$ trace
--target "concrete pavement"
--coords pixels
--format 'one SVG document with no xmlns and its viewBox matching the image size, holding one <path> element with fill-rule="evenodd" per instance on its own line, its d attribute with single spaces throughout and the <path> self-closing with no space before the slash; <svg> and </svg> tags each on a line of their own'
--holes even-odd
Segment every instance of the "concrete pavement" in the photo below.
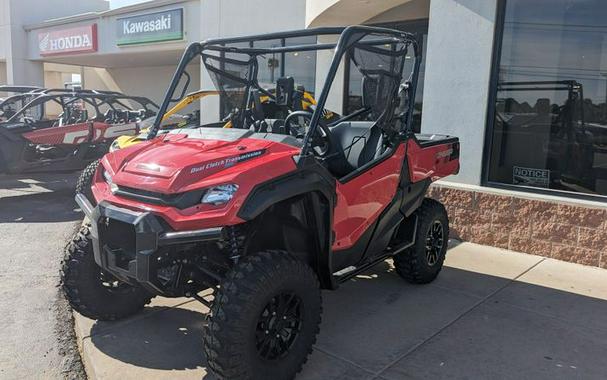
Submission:
<svg viewBox="0 0 607 380">
<path fill-rule="evenodd" d="M 25 379 L 40 378 L 51 379 L 84 377 L 74 337 L 70 310 L 59 291 L 59 267 L 64 247 L 82 216 L 77 210 L 73 198 L 76 173 L 68 175 L 58 174 L 27 176 L 0 176 L 0 252 L 2 256 L 0 275 L 0 379 Z"/>
<path fill-rule="evenodd" d="M 531 378 L 538 379 L 604 379 L 607 373 L 604 362 L 607 351 L 607 271 L 463 242 L 449 250 L 444 271 L 434 283 L 424 286 L 408 285 L 397 276 L 388 262 L 380 264 L 345 284 L 337 291 L 323 293 L 324 315 L 317 344 L 299 379 L 443 379 L 486 378 L 509 379 Z M 89 378 L 98 379 L 202 379 L 212 379 L 213 375 L 207 375 L 202 347 L 202 328 L 207 309 L 196 301 L 157 298 L 141 314 L 126 320 L 112 323 L 94 322 L 76 314 L 76 331 Z"/>
</svg>

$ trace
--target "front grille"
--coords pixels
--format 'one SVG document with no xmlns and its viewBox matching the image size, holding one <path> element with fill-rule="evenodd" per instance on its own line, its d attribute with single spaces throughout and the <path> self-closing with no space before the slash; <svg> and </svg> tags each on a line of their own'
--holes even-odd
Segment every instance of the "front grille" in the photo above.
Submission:
<svg viewBox="0 0 607 380">
<path fill-rule="evenodd" d="M 111 251 L 116 260 L 116 265 L 121 268 L 128 270 L 128 265 L 130 261 L 135 259 L 136 255 L 136 237 L 135 226 L 132 224 L 105 217 L 100 219 L 98 227 L 100 239 L 104 244 L 104 247 Z"/>
<path fill-rule="evenodd" d="M 139 189 L 123 186 L 118 186 L 118 190 L 115 193 L 115 195 L 151 204 L 165 206 L 174 207 L 180 209 L 185 209 L 199 204 L 203 194 L 204 194 L 204 190 L 196 190 L 189 192 L 173 194 L 166 194 Z"/>
</svg>

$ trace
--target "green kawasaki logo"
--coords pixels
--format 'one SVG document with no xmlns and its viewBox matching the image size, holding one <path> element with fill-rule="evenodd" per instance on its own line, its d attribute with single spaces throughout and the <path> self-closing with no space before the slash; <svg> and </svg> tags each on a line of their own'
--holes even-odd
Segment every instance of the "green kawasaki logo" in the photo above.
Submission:
<svg viewBox="0 0 607 380">
<path fill-rule="evenodd" d="M 183 9 L 174 9 L 164 11 L 134 16 L 131 16 L 117 19 L 117 45 L 127 45 L 183 39 Z"/>
</svg>

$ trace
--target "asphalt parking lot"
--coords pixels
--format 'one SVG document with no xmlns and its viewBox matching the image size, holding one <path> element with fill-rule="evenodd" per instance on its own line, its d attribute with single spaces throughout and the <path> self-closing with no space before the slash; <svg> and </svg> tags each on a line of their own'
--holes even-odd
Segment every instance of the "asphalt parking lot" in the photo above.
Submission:
<svg viewBox="0 0 607 380">
<path fill-rule="evenodd" d="M 73 191 L 76 174 L 36 175 L 29 178 L 14 176 L 0 176 L 0 250 L 2 257 L 0 268 L 0 314 L 2 318 L 0 333 L 0 379 L 45 378 L 51 379 L 82 377 L 81 366 L 71 332 L 70 313 L 59 294 L 59 266 L 64 247 L 81 217 L 73 200 Z"/>
</svg>

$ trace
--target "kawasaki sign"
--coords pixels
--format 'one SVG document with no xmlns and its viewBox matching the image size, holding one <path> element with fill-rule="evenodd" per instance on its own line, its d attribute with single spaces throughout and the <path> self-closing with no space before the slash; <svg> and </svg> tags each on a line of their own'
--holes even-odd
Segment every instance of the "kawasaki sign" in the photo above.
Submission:
<svg viewBox="0 0 607 380">
<path fill-rule="evenodd" d="M 175 40 L 179 40 L 183 39 L 183 10 L 182 8 L 120 18 L 117 19 L 117 45 L 126 45 Z"/>
</svg>

